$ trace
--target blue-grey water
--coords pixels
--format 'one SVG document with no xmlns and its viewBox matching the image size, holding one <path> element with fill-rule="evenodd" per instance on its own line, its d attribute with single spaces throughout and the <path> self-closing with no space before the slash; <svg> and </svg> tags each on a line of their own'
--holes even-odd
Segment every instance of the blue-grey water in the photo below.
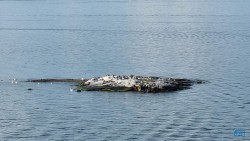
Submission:
<svg viewBox="0 0 250 141">
<path fill-rule="evenodd" d="M 192 140 L 215 141 L 236 140 L 250 140 L 250 15 L 250 1 L 246 0 L 0 0 L 0 141 L 15 140 L 19 141 L 70 140 L 115 141 L 122 140 L 149 141 Z M 60 83 L 48 84 L 24 83 L 20 81 L 35 78 L 88 78 L 108 74 L 127 75 L 131 74 L 208 80 L 209 84 L 195 85 L 192 89 L 170 93 L 146 94 L 128 92 L 124 93 L 92 92 L 70 92 L 69 88 L 74 88 L 73 84 Z M 245 137 L 238 137 L 233 134 L 234 129 L 245 129 Z M 12 79 L 17 79 L 17 84 L 11 84 Z M 33 92 L 26 89 L 33 88 Z"/>
</svg>

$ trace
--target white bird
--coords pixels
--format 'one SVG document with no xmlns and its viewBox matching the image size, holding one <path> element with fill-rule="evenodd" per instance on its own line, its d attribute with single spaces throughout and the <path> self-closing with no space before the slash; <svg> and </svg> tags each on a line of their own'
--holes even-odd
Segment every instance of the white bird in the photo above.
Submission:
<svg viewBox="0 0 250 141">
<path fill-rule="evenodd" d="M 16 84 L 19 82 L 15 81 L 15 85 Z"/>
<path fill-rule="evenodd" d="M 38 83 L 38 88 L 40 84 L 38 81 L 37 85 Z"/>
<path fill-rule="evenodd" d="M 73 92 L 73 90 L 74 89 L 70 88 L 70 92 Z"/>
<path fill-rule="evenodd" d="M 53 84 L 51 81 L 51 86 Z"/>
</svg>

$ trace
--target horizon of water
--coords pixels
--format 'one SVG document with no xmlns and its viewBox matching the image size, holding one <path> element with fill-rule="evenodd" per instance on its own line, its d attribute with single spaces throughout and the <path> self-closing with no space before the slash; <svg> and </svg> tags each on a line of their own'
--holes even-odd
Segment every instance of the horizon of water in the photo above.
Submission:
<svg viewBox="0 0 250 141">
<path fill-rule="evenodd" d="M 0 140 L 6 141 L 11 140 L 25 141 L 42 140 L 144 140 L 203 140 L 207 141 L 216 140 L 250 140 L 249 134 L 250 128 L 250 100 L 249 96 L 250 86 L 249 62 L 250 42 L 250 17 L 249 2 L 245 0 L 171 0 L 167 1 L 159 0 L 102 0 L 50 0 L 0 0 L 0 124 Z M 182 91 L 168 93 L 146 94 L 131 92 L 120 93 L 96 92 L 70 92 L 70 88 L 75 88 L 74 84 L 62 83 L 42 84 L 20 82 L 24 80 L 46 78 L 90 78 L 107 74 L 157 76 L 208 80 L 209 84 L 195 85 L 190 89 Z M 234 129 L 242 129 L 246 131 L 245 137 L 234 136 Z M 11 84 L 12 79 L 17 79 L 18 84 Z M 30 87 L 33 91 L 27 91 Z"/>
</svg>

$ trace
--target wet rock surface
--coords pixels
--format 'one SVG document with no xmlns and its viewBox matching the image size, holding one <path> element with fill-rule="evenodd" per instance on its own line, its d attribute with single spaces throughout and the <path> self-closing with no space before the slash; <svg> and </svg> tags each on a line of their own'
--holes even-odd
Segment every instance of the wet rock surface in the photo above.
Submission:
<svg viewBox="0 0 250 141">
<path fill-rule="evenodd" d="M 25 81 L 27 82 L 39 82 L 44 83 L 59 82 L 74 82 L 78 83 L 87 81 L 87 79 L 36 79 L 32 80 Z"/>
<path fill-rule="evenodd" d="M 164 78 L 151 76 L 147 77 L 143 76 L 135 76 L 133 75 L 127 76 L 105 75 L 107 76 L 100 77 L 96 77 L 89 79 L 44 79 L 30 80 L 27 82 L 39 82 L 43 83 L 62 82 L 72 82 L 77 83 L 78 89 L 77 87 L 77 92 L 86 91 L 100 91 L 119 92 L 134 91 L 138 92 L 149 93 L 166 92 L 177 91 L 186 89 L 190 89 L 194 84 L 201 84 L 207 82 L 203 80 L 178 79 L 180 78 Z"/>
<path fill-rule="evenodd" d="M 172 78 L 163 78 L 157 77 L 151 76 L 153 77 L 133 76 L 135 75 L 127 76 L 115 76 L 113 75 L 111 76 L 108 75 L 103 77 L 98 77 L 90 79 L 85 82 L 80 83 L 81 90 L 82 89 L 88 91 L 121 91 L 119 92 L 126 91 L 134 91 L 148 93 L 164 92 L 171 91 L 176 91 L 180 90 L 189 89 L 194 84 L 198 84 L 205 83 L 205 81 L 201 80 L 178 79 Z"/>
</svg>

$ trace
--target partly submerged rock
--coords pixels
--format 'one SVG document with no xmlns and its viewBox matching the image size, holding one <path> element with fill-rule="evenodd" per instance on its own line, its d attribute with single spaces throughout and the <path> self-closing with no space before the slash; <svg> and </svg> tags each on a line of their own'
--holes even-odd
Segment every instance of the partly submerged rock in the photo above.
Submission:
<svg viewBox="0 0 250 141">
<path fill-rule="evenodd" d="M 108 76 L 101 77 L 97 77 L 89 79 L 44 79 L 30 80 L 27 82 L 42 82 L 46 83 L 59 82 L 72 82 L 77 83 L 78 87 L 77 92 L 83 91 L 102 91 L 117 92 L 121 92 L 132 91 L 148 93 L 165 92 L 182 90 L 192 88 L 190 87 L 194 84 L 201 84 L 206 82 L 207 81 L 199 80 L 182 79 L 172 78 L 165 78 L 150 76 L 152 77 L 139 76 L 129 75 L 131 76 L 126 76 L 106 75 Z"/>
<path fill-rule="evenodd" d="M 153 77 L 133 76 L 134 75 L 128 76 L 116 76 L 114 75 L 110 76 L 109 75 L 102 77 L 98 77 L 90 79 L 84 82 L 81 82 L 79 86 L 81 90 L 92 91 L 106 91 L 117 92 L 134 91 L 148 93 L 164 92 L 171 91 L 175 91 L 187 89 L 191 88 L 192 85 L 196 83 L 197 84 L 203 83 L 206 81 L 198 80 L 181 79 L 167 78 Z"/>
<path fill-rule="evenodd" d="M 47 83 L 50 82 L 48 83 L 57 82 L 74 82 L 78 83 L 87 81 L 87 79 L 36 79 L 32 80 L 28 80 L 27 82 L 36 82 Z"/>
</svg>

